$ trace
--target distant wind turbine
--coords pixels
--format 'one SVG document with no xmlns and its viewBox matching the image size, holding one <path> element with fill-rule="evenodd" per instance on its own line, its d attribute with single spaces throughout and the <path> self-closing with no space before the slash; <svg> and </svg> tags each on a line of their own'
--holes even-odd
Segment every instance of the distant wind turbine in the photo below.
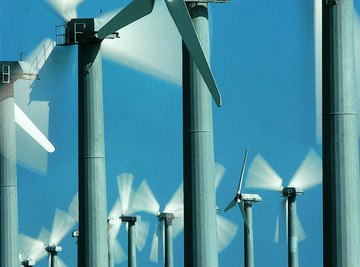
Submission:
<svg viewBox="0 0 360 267">
<path fill-rule="evenodd" d="M 298 243 L 304 236 L 302 228 L 296 210 L 296 196 L 305 192 L 303 191 L 309 189 L 321 184 L 322 178 L 322 163 L 320 158 L 313 149 L 310 149 L 302 163 L 290 181 L 288 186 L 283 187 L 282 183 L 283 181 L 259 153 L 255 158 L 249 168 L 248 174 L 248 178 L 246 182 L 246 187 L 277 191 L 280 191 L 285 200 L 283 203 L 287 213 L 288 249 L 288 261 L 290 267 L 295 267 L 299 266 L 298 251 Z M 279 228 L 279 217 L 277 220 L 277 227 L 275 237 L 275 241 L 278 241 Z"/>
</svg>

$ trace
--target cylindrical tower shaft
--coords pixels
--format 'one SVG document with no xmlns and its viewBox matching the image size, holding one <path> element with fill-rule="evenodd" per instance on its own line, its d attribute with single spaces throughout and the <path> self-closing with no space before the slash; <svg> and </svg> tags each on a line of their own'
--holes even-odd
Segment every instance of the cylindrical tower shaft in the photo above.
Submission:
<svg viewBox="0 0 360 267">
<path fill-rule="evenodd" d="M 360 255 L 358 250 L 360 246 L 360 211 L 359 190 L 360 186 L 359 175 L 359 162 L 356 90 L 355 86 L 354 41 L 353 17 L 354 13 L 353 0 L 323 0 L 323 105 L 323 230 L 324 266 L 329 267 L 334 266 L 357 266 L 360 261 Z"/>
<path fill-rule="evenodd" d="M 102 84 L 102 67 L 100 47 L 100 43 L 88 43 L 79 44 L 78 55 L 78 76 L 79 91 L 78 95 L 79 109 L 79 173 L 79 230 L 81 234 L 79 237 L 79 258 L 78 266 L 108 266 L 108 246 L 107 223 L 105 160 L 104 137 L 103 99 Z"/>
<path fill-rule="evenodd" d="M 292 195 L 289 195 L 288 198 L 288 261 L 289 267 L 299 267 L 298 250 L 298 241 L 297 230 L 298 224 L 297 226 L 298 221 L 296 219 L 296 194 Z"/>
<path fill-rule="evenodd" d="M 5 84 L 0 81 L 0 232 L 0 266 L 19 266 L 18 233 L 18 212 L 17 189 L 16 158 L 15 118 L 14 115 L 14 83 Z"/>
<path fill-rule="evenodd" d="M 254 252 L 253 235 L 252 214 L 252 203 L 250 202 L 244 202 L 245 213 L 245 215 L 246 213 L 248 228 L 244 222 L 244 249 L 245 253 L 244 258 L 245 267 L 254 267 Z"/>
<path fill-rule="evenodd" d="M 136 262 L 136 251 L 135 232 L 135 222 L 128 222 L 128 266 L 131 267 L 136 267 L 137 263 Z"/>
<path fill-rule="evenodd" d="M 215 167 L 214 160 L 213 134 L 212 117 L 212 99 L 207 87 L 195 64 L 189 55 L 186 46 L 183 44 L 183 146 L 184 168 L 184 214 L 185 226 L 184 230 L 185 240 L 184 244 L 185 257 L 185 261 L 184 265 L 188 267 L 199 266 L 218 267 L 218 259 L 216 231 L 216 206 L 214 172 Z M 188 6 L 191 17 L 206 56 L 210 58 L 209 43 L 208 9 L 206 3 L 190 3 Z"/>
<path fill-rule="evenodd" d="M 165 224 L 165 267 L 172 267 L 174 266 L 173 259 L 173 236 L 172 225 L 172 221 L 165 220 L 164 222 Z"/>
</svg>

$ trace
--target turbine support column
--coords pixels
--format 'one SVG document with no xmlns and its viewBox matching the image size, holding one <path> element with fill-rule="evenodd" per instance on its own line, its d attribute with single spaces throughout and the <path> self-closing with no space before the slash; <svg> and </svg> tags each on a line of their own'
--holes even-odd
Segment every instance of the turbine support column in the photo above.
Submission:
<svg viewBox="0 0 360 267">
<path fill-rule="evenodd" d="M 80 232 L 78 248 L 79 252 L 78 263 L 78 267 L 98 266 L 108 266 L 108 245 L 107 222 L 106 187 L 104 132 L 103 102 L 102 79 L 102 67 L 100 45 L 100 41 L 96 42 L 89 42 L 79 43 L 78 48 L 78 76 L 79 90 L 78 94 L 79 138 L 79 232 Z"/>
<path fill-rule="evenodd" d="M 160 214 L 159 219 L 164 221 L 165 227 L 165 267 L 172 267 L 174 266 L 173 259 L 173 233 L 172 222 L 174 218 L 175 218 L 173 213 L 164 213 Z"/>
<path fill-rule="evenodd" d="M 244 206 L 248 227 L 244 222 L 244 248 L 245 254 L 244 261 L 245 267 L 254 267 L 254 252 L 253 233 L 252 212 L 252 202 L 250 201 L 246 201 L 244 202 Z"/>
<path fill-rule="evenodd" d="M 358 249 L 360 245 L 360 201 L 359 190 L 360 186 L 359 169 L 358 122 L 356 89 L 355 84 L 354 27 L 353 17 L 355 13 L 353 4 L 353 0 L 347 0 L 335 1 L 323 0 L 323 60 L 322 64 L 323 82 L 323 170 L 323 251 L 324 266 L 357 266 L 360 261 L 360 255 Z"/>
<path fill-rule="evenodd" d="M 191 58 L 185 44 L 183 44 L 183 132 L 184 200 L 184 265 L 188 267 L 204 266 L 211 267 L 218 267 L 218 261 L 216 219 L 216 210 L 215 179 L 214 175 L 215 171 L 212 117 L 212 99 L 208 89 L 195 63 Z M 208 9 L 207 3 L 187 3 L 188 8 L 196 31 L 205 54 L 210 59 L 209 40 Z"/>
<path fill-rule="evenodd" d="M 136 267 L 136 251 L 135 234 L 135 222 L 128 222 L 128 267 Z"/>
<path fill-rule="evenodd" d="M 289 267 L 299 267 L 298 251 L 298 247 L 297 226 L 298 228 L 296 217 L 296 194 L 293 194 L 288 196 L 288 257 Z"/>
<path fill-rule="evenodd" d="M 18 211 L 17 188 L 16 159 L 15 117 L 14 112 L 14 83 L 12 82 L 7 84 L 0 82 L 0 232 L 0 266 L 19 266 L 18 231 Z"/>
</svg>

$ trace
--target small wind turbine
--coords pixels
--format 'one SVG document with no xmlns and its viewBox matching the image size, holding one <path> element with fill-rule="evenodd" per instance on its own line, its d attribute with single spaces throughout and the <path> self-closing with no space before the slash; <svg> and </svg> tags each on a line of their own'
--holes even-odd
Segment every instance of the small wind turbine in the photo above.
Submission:
<svg viewBox="0 0 360 267">
<path fill-rule="evenodd" d="M 296 210 L 296 196 L 305 192 L 303 191 L 309 189 L 321 184 L 322 178 L 322 164 L 320 158 L 313 149 L 310 149 L 302 163 L 286 187 L 283 187 L 282 183 L 283 181 L 265 160 L 260 154 L 257 155 L 249 168 L 248 174 L 248 178 L 246 182 L 246 187 L 277 191 L 280 191 L 286 202 L 284 202 L 287 214 L 288 248 L 288 261 L 290 267 L 298 266 L 298 241 L 300 241 L 302 237 L 302 228 Z M 278 241 L 278 236 L 279 230 L 276 228 L 275 241 Z M 277 227 L 279 226 L 279 222 L 277 218 Z"/>
<path fill-rule="evenodd" d="M 173 252 L 173 240 L 183 229 L 183 184 L 180 185 L 170 200 L 165 206 L 164 210 L 160 212 L 160 205 L 156 199 L 149 186 L 145 180 L 143 180 L 138 189 L 135 196 L 133 206 L 137 210 L 146 212 L 156 216 L 158 220 L 153 237 L 150 255 L 149 259 L 153 262 L 158 262 L 159 238 L 163 232 L 165 233 L 164 238 L 164 250 L 165 266 L 169 267 L 174 265 Z"/>
<path fill-rule="evenodd" d="M 45 246 L 43 242 L 37 239 L 27 236 L 23 234 L 20 234 L 19 237 L 19 257 L 21 265 L 28 267 L 33 266 L 39 261 L 46 256 Z"/>
<path fill-rule="evenodd" d="M 254 252 L 253 239 L 252 206 L 252 202 L 259 202 L 263 199 L 257 194 L 249 194 L 241 193 L 241 189 L 242 187 L 248 153 L 248 149 L 246 149 L 244 160 L 241 172 L 240 179 L 236 194 L 232 201 L 228 205 L 225 209 L 225 213 L 232 208 L 238 203 L 244 222 L 244 261 L 245 267 L 254 267 Z"/>
</svg>

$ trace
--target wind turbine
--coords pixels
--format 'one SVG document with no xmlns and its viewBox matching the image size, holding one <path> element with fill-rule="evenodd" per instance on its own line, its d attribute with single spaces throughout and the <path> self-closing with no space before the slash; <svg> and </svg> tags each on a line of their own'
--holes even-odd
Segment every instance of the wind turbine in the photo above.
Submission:
<svg viewBox="0 0 360 267">
<path fill-rule="evenodd" d="M 254 255 L 253 234 L 252 209 L 252 202 L 259 202 L 263 199 L 257 194 L 251 194 L 241 193 L 246 164 L 247 161 L 248 149 L 246 149 L 238 187 L 235 196 L 225 209 L 225 213 L 232 208 L 233 208 L 237 203 L 239 207 L 244 221 L 244 267 L 254 267 Z"/>
<path fill-rule="evenodd" d="M 42 132 L 16 103 L 20 104 L 15 97 L 15 82 L 22 79 L 31 80 L 36 79 L 37 75 L 37 70 L 32 67 L 29 63 L 22 61 L 0 61 L 0 167 L 1 170 L 0 175 L 0 199 L 2 199 L 0 206 L 0 265 L 5 266 L 15 266 L 18 261 L 18 208 L 16 166 L 17 160 L 16 139 L 20 141 L 19 136 L 16 138 L 15 123 L 23 129 L 27 137 L 29 136 L 39 144 L 44 149 L 49 153 L 53 152 L 56 149 Z M 18 88 L 22 90 L 22 96 L 21 101 L 27 94 L 27 88 Z"/>
<path fill-rule="evenodd" d="M 178 188 L 168 203 L 164 207 L 163 211 L 160 210 L 160 206 L 149 186 L 145 180 L 143 180 L 136 193 L 133 204 L 134 209 L 146 212 L 156 216 L 158 220 L 153 237 L 150 255 L 150 261 L 158 262 L 159 238 L 164 231 L 164 238 L 163 236 L 165 266 L 168 267 L 174 266 L 173 247 L 173 240 L 183 229 L 183 188 L 182 183 Z"/>
<path fill-rule="evenodd" d="M 301 237 L 300 233 L 302 231 L 300 223 L 296 210 L 296 196 L 300 194 L 304 194 L 304 190 L 310 189 L 322 183 L 322 164 L 320 158 L 313 149 L 310 149 L 302 163 L 286 187 L 282 185 L 283 180 L 278 175 L 259 153 L 249 167 L 248 178 L 246 182 L 246 187 L 277 191 L 280 191 L 285 200 L 284 204 L 287 212 L 288 250 L 288 261 L 290 267 L 299 266 L 298 257 L 298 242 Z M 279 225 L 277 220 L 277 226 Z"/>
</svg>

